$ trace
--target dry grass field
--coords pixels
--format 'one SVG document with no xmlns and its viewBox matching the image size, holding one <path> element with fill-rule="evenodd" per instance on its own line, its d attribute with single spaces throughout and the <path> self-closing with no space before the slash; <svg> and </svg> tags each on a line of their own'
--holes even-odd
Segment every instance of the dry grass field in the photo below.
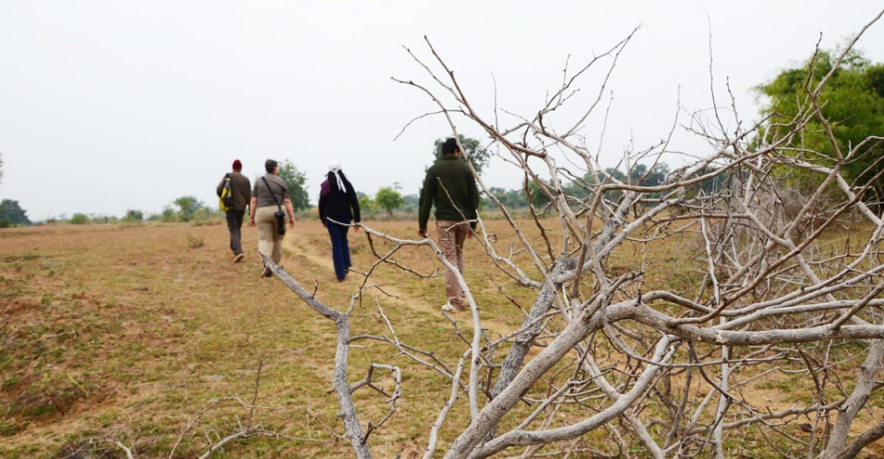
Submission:
<svg viewBox="0 0 884 459">
<path fill-rule="evenodd" d="M 177 441 L 176 457 L 195 457 L 242 422 L 258 423 L 287 437 L 244 440 L 224 447 L 232 457 L 351 457 L 350 444 L 337 437 L 344 432 L 336 417 L 337 397 L 329 393 L 334 354 L 334 325 L 308 308 L 277 279 L 260 279 L 254 228 L 244 228 L 245 262 L 232 264 L 224 225 L 148 224 L 143 225 L 56 225 L 0 230 L 0 344 L 0 457 L 29 457 L 122 457 L 120 449 L 112 453 L 112 439 L 131 446 L 136 457 L 167 457 Z M 377 268 L 371 280 L 379 286 L 369 291 L 352 316 L 354 333 L 384 334 L 387 328 L 377 309 L 379 301 L 403 343 L 425 344 L 455 360 L 463 344 L 438 309 L 445 300 L 442 278 L 422 279 L 386 265 Z M 447 387 L 442 377 L 393 355 L 393 349 L 374 342 L 354 343 L 351 380 L 363 378 L 369 362 L 403 364 L 403 396 L 395 416 L 371 436 L 378 457 L 413 457 L 422 452 L 431 417 L 420 417 L 421 410 L 438 410 Z M 342 311 L 361 284 L 360 276 L 351 275 L 344 283 L 335 282 L 327 233 L 317 221 L 299 222 L 286 238 L 283 264 L 293 277 L 308 286 L 316 281 L 318 298 Z M 479 244 L 468 244 L 467 279 L 483 287 L 475 292 L 493 326 L 505 331 L 517 328 L 524 316 L 508 299 L 499 296 L 494 282 L 509 285 L 481 255 Z M 396 260 L 426 274 L 438 268 L 428 248 L 398 252 Z M 350 234 L 354 269 L 369 269 L 373 259 L 363 232 Z M 356 399 L 371 405 L 375 423 L 387 412 L 383 396 L 362 389 Z M 372 227 L 398 237 L 411 237 L 415 223 L 379 222 Z M 236 397 L 260 407 L 252 411 L 225 397 Z M 198 425 L 181 434 L 206 407 Z M 454 416 L 451 429 L 466 418 Z M 514 297 L 531 298 L 515 290 Z"/>
<path fill-rule="evenodd" d="M 0 230 L 0 457 L 126 457 L 114 441 L 131 448 L 134 457 L 197 457 L 241 425 L 259 425 L 280 435 L 236 440 L 214 456 L 239 457 L 353 457 L 338 417 L 338 398 L 330 391 L 335 349 L 335 326 L 300 301 L 278 279 L 260 279 L 254 228 L 244 228 L 245 261 L 232 265 L 226 227 L 179 224 L 112 225 L 54 225 Z M 371 287 L 354 308 L 351 334 L 391 335 L 379 306 L 402 342 L 432 349 L 448 365 L 457 361 L 472 330 L 466 314 L 455 316 L 461 337 L 438 309 L 445 301 L 442 277 L 423 278 L 388 265 L 380 265 L 371 277 Z M 370 435 L 375 457 L 417 458 L 423 454 L 429 429 L 451 388 L 444 377 L 395 353 L 392 347 L 365 339 L 352 343 L 350 382 L 361 380 L 371 362 L 401 366 L 403 395 L 392 418 Z M 288 273 L 328 305 L 344 312 L 363 279 L 353 274 L 343 283 L 335 282 L 327 234 L 318 221 L 300 221 L 286 237 L 283 264 Z M 467 243 L 467 277 L 491 338 L 518 329 L 535 296 L 498 272 L 475 241 Z M 672 244 L 651 255 L 655 260 L 646 274 L 648 284 L 659 286 L 696 283 L 696 277 L 682 267 L 685 249 Z M 746 389 L 746 396 L 777 410 L 795 403 L 800 382 L 780 377 Z M 389 408 L 383 395 L 364 387 L 355 393 L 363 425 L 383 419 Z M 424 275 L 435 272 L 439 265 L 428 247 L 401 249 L 392 259 Z M 354 270 L 368 270 L 375 261 L 363 232 L 350 233 Z M 370 222 L 372 228 L 400 238 L 414 237 L 414 222 Z M 442 432 L 450 438 L 468 422 L 468 414 L 458 407 L 449 417 Z M 629 271 L 634 255 L 627 245 L 610 263 L 611 270 Z M 750 451 L 758 436 L 732 437 L 735 450 Z M 485 224 L 505 242 L 505 221 L 490 221 Z M 392 387 L 391 377 L 378 380 L 388 392 Z M 585 440 L 606 442 L 603 431 Z"/>
</svg>

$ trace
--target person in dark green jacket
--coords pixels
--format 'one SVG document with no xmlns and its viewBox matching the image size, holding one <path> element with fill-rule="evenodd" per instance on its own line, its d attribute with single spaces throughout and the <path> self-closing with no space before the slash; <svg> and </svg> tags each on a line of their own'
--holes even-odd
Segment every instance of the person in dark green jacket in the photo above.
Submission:
<svg viewBox="0 0 884 459">
<path fill-rule="evenodd" d="M 427 237 L 427 226 L 431 208 L 435 206 L 435 214 L 439 248 L 443 251 L 445 258 L 458 269 L 461 274 L 464 270 L 463 247 L 466 239 L 471 238 L 476 225 L 477 211 L 479 200 L 477 185 L 470 168 L 461 157 L 462 153 L 455 138 L 449 138 L 442 145 L 442 158 L 436 161 L 427 171 L 419 201 L 419 227 L 418 234 L 422 237 Z M 462 311 L 464 307 L 464 293 L 454 273 L 449 270 L 446 274 L 445 281 L 447 301 L 441 309 L 447 312 Z"/>
</svg>

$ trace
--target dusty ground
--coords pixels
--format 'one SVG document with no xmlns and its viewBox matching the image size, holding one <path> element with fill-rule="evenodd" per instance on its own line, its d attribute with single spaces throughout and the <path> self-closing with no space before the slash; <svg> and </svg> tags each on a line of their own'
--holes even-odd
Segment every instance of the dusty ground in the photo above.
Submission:
<svg viewBox="0 0 884 459">
<path fill-rule="evenodd" d="M 251 403 L 259 380 L 256 404 L 266 407 L 253 413 L 253 421 L 297 439 L 284 442 L 255 441 L 244 450 L 263 457 L 255 448 L 286 455 L 295 450 L 319 456 L 351 453 L 349 445 L 332 434 L 342 432 L 335 416 L 336 398 L 329 393 L 334 347 L 334 325 L 311 310 L 275 279 L 260 279 L 254 228 L 244 228 L 245 262 L 232 265 L 225 227 L 178 224 L 141 225 L 62 225 L 0 231 L 0 279 L 2 356 L 0 360 L 0 457 L 43 457 L 80 448 L 102 450 L 111 438 L 132 446 L 145 457 L 168 454 L 180 431 L 203 409 L 222 396 L 236 396 Z M 354 332 L 389 334 L 377 308 L 379 301 L 403 342 L 418 343 L 426 339 L 443 352 L 459 350 L 460 342 L 438 310 L 445 299 L 441 278 L 424 279 L 381 265 L 372 280 L 381 288 L 371 290 L 353 314 Z M 317 291 L 317 296 L 328 305 L 343 311 L 362 281 L 354 274 L 344 283 L 335 282 L 327 234 L 319 222 L 300 222 L 286 237 L 283 264 L 292 276 Z M 381 458 L 405 450 L 422 452 L 422 442 L 407 446 L 419 437 L 424 426 L 403 423 L 418 400 L 423 405 L 422 383 L 440 381 L 439 375 L 420 371 L 407 374 L 397 417 L 373 435 Z M 516 327 L 521 320 L 519 311 L 506 300 L 489 302 L 498 290 L 490 280 L 488 266 L 476 266 L 480 251 L 474 243 L 469 248 L 468 272 L 488 310 L 490 323 L 505 330 Z M 203 448 L 211 437 L 222 436 L 249 412 L 226 401 L 203 416 L 199 433 L 188 432 L 178 448 L 185 457 Z M 391 349 L 371 341 L 353 345 L 354 380 L 362 378 L 368 362 L 409 364 L 393 357 Z M 438 269 L 428 249 L 421 254 L 410 248 L 394 258 L 428 275 Z M 373 258 L 363 233 L 351 234 L 354 269 L 368 271 Z M 381 230 L 404 238 L 414 233 L 413 223 L 378 223 Z M 366 390 L 357 394 L 375 404 L 369 415 L 384 415 L 384 397 Z"/>
<path fill-rule="evenodd" d="M 178 457 L 195 457 L 240 425 L 259 424 L 286 437 L 245 439 L 224 446 L 228 457 L 352 457 L 352 447 L 343 439 L 336 395 L 329 393 L 334 354 L 335 326 L 301 302 L 279 280 L 260 278 L 255 229 L 244 228 L 245 262 L 232 264 L 224 225 L 148 224 L 143 225 L 59 225 L 0 230 L 0 457 L 125 457 L 114 441 L 131 447 L 136 457 Z M 370 284 L 377 284 L 356 305 L 352 316 L 353 334 L 391 335 L 380 307 L 403 342 L 432 349 L 446 365 L 453 366 L 465 346 L 438 308 L 445 301 L 442 277 L 424 278 L 387 264 L 375 267 Z M 370 362 L 399 365 L 403 370 L 403 396 L 393 417 L 370 437 L 376 457 L 418 458 L 423 454 L 429 429 L 450 388 L 443 377 L 397 354 L 390 346 L 373 341 L 356 341 L 352 347 L 350 381 L 362 380 Z M 283 265 L 289 273 L 329 306 L 345 311 L 363 278 L 353 274 L 344 283 L 335 282 L 327 233 L 317 221 L 300 222 L 286 235 Z M 467 277 L 492 338 L 518 328 L 534 296 L 498 271 L 475 242 L 467 243 Z M 774 375 L 742 390 L 746 399 L 776 411 L 800 402 L 801 380 Z M 678 269 L 680 247 L 670 246 L 651 254 L 660 263 L 646 275 L 650 284 L 673 286 L 691 282 L 690 273 Z M 429 248 L 404 248 L 389 258 L 423 275 L 432 275 L 440 268 Z M 389 408 L 385 396 L 364 388 L 356 393 L 364 425 L 381 420 Z M 375 259 L 363 232 L 350 233 L 354 270 L 368 272 Z M 412 222 L 369 222 L 374 229 L 402 238 L 412 238 L 416 229 Z M 468 416 L 460 407 L 451 413 L 442 434 L 450 436 L 467 422 Z M 635 261 L 628 247 L 609 263 L 613 272 L 626 272 Z M 510 243 L 502 221 L 486 222 L 502 248 Z M 471 327 L 466 315 L 455 316 L 461 332 L 470 337 Z M 381 376 L 378 384 L 390 394 L 393 380 Z M 872 411 L 861 421 L 865 426 L 877 422 Z M 377 241 L 376 249 L 384 254 L 392 246 Z M 884 404 L 880 400 L 869 403 L 878 411 Z M 228 397 L 258 406 L 253 410 Z M 884 455 L 882 444 L 871 449 Z"/>
</svg>

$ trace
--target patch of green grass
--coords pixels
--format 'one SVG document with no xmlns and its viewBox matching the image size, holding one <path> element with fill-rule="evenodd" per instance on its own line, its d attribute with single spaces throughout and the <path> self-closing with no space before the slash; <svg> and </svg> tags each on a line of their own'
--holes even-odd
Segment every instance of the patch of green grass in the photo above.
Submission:
<svg viewBox="0 0 884 459">
<path fill-rule="evenodd" d="M 16 434 L 22 430 L 27 427 L 27 424 L 18 423 L 13 417 L 12 419 L 0 420 L 0 436 L 5 437 L 10 437 Z"/>
</svg>

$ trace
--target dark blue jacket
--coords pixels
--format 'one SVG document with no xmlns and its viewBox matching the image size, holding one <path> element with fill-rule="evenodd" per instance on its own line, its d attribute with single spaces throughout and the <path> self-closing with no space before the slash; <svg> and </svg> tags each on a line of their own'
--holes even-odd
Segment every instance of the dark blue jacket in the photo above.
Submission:
<svg viewBox="0 0 884 459">
<path fill-rule="evenodd" d="M 330 218 L 333 220 L 344 223 L 349 223 L 354 220 L 359 223 L 361 218 L 358 198 L 352 185 L 347 179 L 342 172 L 339 172 L 345 187 L 343 191 L 338 189 L 338 184 L 333 172 L 329 172 L 327 179 L 321 186 L 321 191 L 319 201 L 319 217 L 324 223 L 326 218 Z"/>
</svg>

